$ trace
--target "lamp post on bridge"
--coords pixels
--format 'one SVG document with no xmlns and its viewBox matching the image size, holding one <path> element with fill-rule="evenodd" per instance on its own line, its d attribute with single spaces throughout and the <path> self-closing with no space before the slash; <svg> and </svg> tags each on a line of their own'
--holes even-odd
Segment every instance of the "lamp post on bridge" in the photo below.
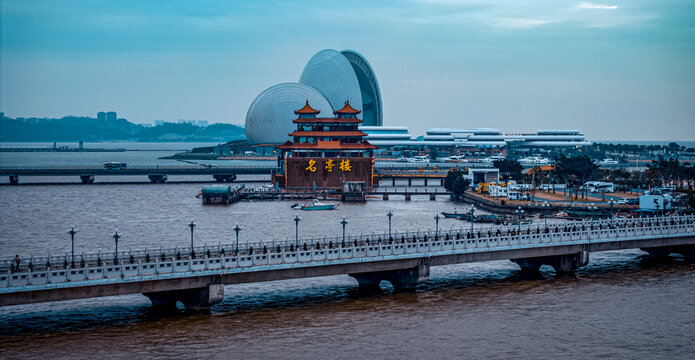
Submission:
<svg viewBox="0 0 695 360">
<path fill-rule="evenodd" d="M 234 230 L 236 234 L 235 251 L 235 256 L 238 256 L 239 248 L 239 232 L 241 229 L 241 228 L 238 223 L 237 223 L 233 229 Z"/>
<path fill-rule="evenodd" d="M 341 221 L 340 222 L 342 225 L 342 242 L 341 246 L 344 247 L 345 245 L 345 240 L 346 226 L 348 223 L 348 221 L 346 217 L 342 217 Z"/>
<path fill-rule="evenodd" d="M 471 236 L 473 235 L 474 227 L 474 213 L 476 209 L 474 204 L 472 204 L 470 209 L 470 213 L 471 231 Z"/>
<path fill-rule="evenodd" d="M 393 214 L 391 210 L 389 209 L 388 213 L 387 213 L 389 225 L 388 227 L 389 231 L 389 238 L 391 238 L 391 232 L 392 226 L 391 228 L 392 218 Z"/>
<path fill-rule="evenodd" d="M 613 206 L 615 202 L 614 200 L 610 200 L 609 202 L 610 208 L 610 226 L 612 229 L 613 225 Z"/>
<path fill-rule="evenodd" d="M 434 217 L 436 223 L 435 234 L 435 241 L 439 240 L 438 239 L 439 219 L 441 218 L 439 214 L 439 212 L 437 212 Z"/>
<path fill-rule="evenodd" d="M 518 231 L 517 233 L 520 237 L 521 233 L 521 219 L 524 212 L 523 208 L 522 210 L 521 207 L 522 206 L 518 206 L 517 210 L 514 211 L 518 214 Z"/>
<path fill-rule="evenodd" d="M 296 231 L 296 240 L 295 247 L 298 252 L 299 245 L 298 236 L 298 225 L 301 220 L 301 216 L 295 214 L 294 218 Z"/>
<path fill-rule="evenodd" d="M 118 265 L 118 241 L 119 239 L 122 235 L 122 233 L 119 233 L 118 229 L 116 227 L 114 234 L 112 235 L 114 239 L 115 243 L 115 249 L 114 264 L 117 265 Z"/>
<path fill-rule="evenodd" d="M 593 223 L 595 212 L 598 208 L 595 206 L 589 206 L 588 209 L 590 210 L 591 214 L 591 221 L 590 230 L 593 230 Z"/>
<path fill-rule="evenodd" d="M 542 204 L 542 205 L 544 212 L 543 211 L 544 223 L 545 229 L 547 229 L 547 208 L 551 205 L 546 201 L 545 200 Z"/>
<path fill-rule="evenodd" d="M 194 238 L 194 228 L 195 228 L 197 224 L 192 220 L 191 220 L 188 225 L 189 226 L 191 231 L 190 250 L 190 257 L 192 260 L 195 256 L 195 253 L 193 248 L 194 244 L 193 242 Z"/>
<path fill-rule="evenodd" d="M 75 265 L 75 258 L 74 251 L 75 253 L 74 240 L 75 235 L 78 231 L 79 230 L 73 226 L 75 225 L 71 225 L 70 229 L 68 229 L 67 233 L 70 234 L 71 238 L 71 245 L 72 261 L 72 265 L 71 265 L 74 269 Z"/>
</svg>

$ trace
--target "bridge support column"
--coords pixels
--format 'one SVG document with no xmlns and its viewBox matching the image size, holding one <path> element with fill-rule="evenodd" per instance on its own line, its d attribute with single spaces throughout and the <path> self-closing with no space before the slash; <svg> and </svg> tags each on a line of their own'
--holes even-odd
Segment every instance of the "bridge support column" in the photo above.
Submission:
<svg viewBox="0 0 695 360">
<path fill-rule="evenodd" d="M 179 300 L 185 306 L 186 310 L 197 312 L 205 312 L 210 310 L 211 306 L 222 301 L 224 297 L 224 288 L 222 284 L 212 284 L 203 288 L 147 293 L 143 294 L 148 297 L 152 303 L 154 308 L 165 310 L 172 310 L 176 308 L 176 304 Z"/>
<path fill-rule="evenodd" d="M 415 288 L 417 284 L 429 280 L 430 268 L 428 264 L 421 264 L 413 268 L 378 272 L 350 274 L 349 275 L 357 280 L 360 288 L 361 289 L 369 290 L 378 288 L 381 281 L 389 281 L 396 290 L 411 290 Z"/>
<path fill-rule="evenodd" d="M 213 178 L 214 178 L 216 182 L 231 182 L 235 180 L 236 179 L 236 175 L 234 174 L 213 174 Z"/>
<path fill-rule="evenodd" d="M 436 194 L 430 194 L 429 198 L 430 198 L 431 201 L 436 201 Z"/>
<path fill-rule="evenodd" d="M 573 273 L 580 267 L 587 265 L 589 261 L 589 255 L 588 251 L 583 251 L 578 253 L 572 254 L 553 256 L 516 259 L 511 260 L 519 265 L 523 274 L 530 275 L 538 274 L 540 266 L 545 265 L 553 266 L 557 274 L 569 273 Z"/>
<path fill-rule="evenodd" d="M 9 179 L 10 184 L 14 185 L 18 184 L 19 180 L 19 179 L 18 175 L 11 175 L 10 174 Z"/>
<path fill-rule="evenodd" d="M 148 175 L 149 180 L 153 183 L 164 183 L 167 179 L 167 175 Z"/>
<path fill-rule="evenodd" d="M 440 179 L 440 186 L 444 186 L 444 179 Z"/>
<path fill-rule="evenodd" d="M 428 186 L 428 178 L 424 178 L 424 186 Z"/>
<path fill-rule="evenodd" d="M 668 257 L 672 253 L 677 253 L 682 255 L 688 259 L 695 259 L 695 246 L 687 245 L 681 246 L 662 247 L 644 248 L 639 249 L 648 253 L 650 257 L 659 258 L 664 258 Z"/>
<path fill-rule="evenodd" d="M 411 195 L 408 193 L 407 193 L 403 196 L 405 197 L 405 201 L 410 201 L 411 199 Z"/>
<path fill-rule="evenodd" d="M 412 178 L 408 178 L 408 186 L 411 187 L 412 185 Z"/>
<path fill-rule="evenodd" d="M 83 184 L 90 184 L 94 183 L 95 177 L 94 175 L 80 175 L 80 179 Z"/>
<path fill-rule="evenodd" d="M 385 200 L 389 200 L 389 195 L 388 193 L 384 193 L 382 197 L 384 201 Z"/>
<path fill-rule="evenodd" d="M 395 187 L 396 185 L 396 178 L 394 178 L 396 177 L 392 178 L 392 186 Z"/>
</svg>

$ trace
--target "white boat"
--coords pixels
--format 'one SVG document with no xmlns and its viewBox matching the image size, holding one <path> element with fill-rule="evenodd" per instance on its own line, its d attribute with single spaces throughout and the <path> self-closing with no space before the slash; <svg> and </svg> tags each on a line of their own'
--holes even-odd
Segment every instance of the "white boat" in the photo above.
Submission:
<svg viewBox="0 0 695 360">
<path fill-rule="evenodd" d="M 462 155 L 454 155 L 445 159 L 446 162 L 452 162 L 456 163 L 467 162 L 469 161 Z"/>
<path fill-rule="evenodd" d="M 321 203 L 318 199 L 313 199 L 312 203 L 295 204 L 290 208 L 294 209 L 305 210 L 331 210 L 336 208 L 340 204 L 330 203 Z"/>
<path fill-rule="evenodd" d="M 516 160 L 524 167 L 541 167 L 550 164 L 550 160 L 546 158 L 540 157 L 525 157 L 527 158 L 523 158 Z"/>
<path fill-rule="evenodd" d="M 602 166 L 606 166 L 617 165 L 620 163 L 617 160 L 609 158 L 607 158 L 600 161 L 599 161 L 598 165 Z"/>
<path fill-rule="evenodd" d="M 422 156 L 416 156 L 408 159 L 408 162 L 413 163 L 429 163 L 430 161 L 430 159 L 426 155 Z"/>
</svg>

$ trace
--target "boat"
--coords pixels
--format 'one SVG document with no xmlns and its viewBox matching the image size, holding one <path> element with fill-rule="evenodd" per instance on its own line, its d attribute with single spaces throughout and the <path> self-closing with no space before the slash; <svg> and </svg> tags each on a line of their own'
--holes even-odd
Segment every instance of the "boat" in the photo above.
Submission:
<svg viewBox="0 0 695 360">
<path fill-rule="evenodd" d="M 454 155 L 445 159 L 445 162 L 459 163 L 462 162 L 468 162 L 468 160 L 462 155 Z"/>
<path fill-rule="evenodd" d="M 429 163 L 430 161 L 430 160 L 427 155 L 423 155 L 425 156 L 416 156 L 408 159 L 407 161 L 411 163 Z"/>
<path fill-rule="evenodd" d="M 458 213 L 455 208 L 453 213 L 447 212 L 441 212 L 442 215 L 446 218 L 458 218 L 466 214 L 462 213 Z"/>
<path fill-rule="evenodd" d="M 535 157 L 528 157 L 517 160 L 519 164 L 523 166 L 524 167 L 541 167 L 550 164 L 551 161 L 549 159 L 541 157 L 537 157 L 533 156 Z"/>
<path fill-rule="evenodd" d="M 340 204 L 330 203 L 322 203 L 317 199 L 313 199 L 311 203 L 297 204 L 292 205 L 291 209 L 308 210 L 331 210 L 336 208 Z"/>
<path fill-rule="evenodd" d="M 598 165 L 601 166 L 605 166 L 618 165 L 619 163 L 617 160 L 609 158 L 607 158 L 598 162 Z"/>
</svg>

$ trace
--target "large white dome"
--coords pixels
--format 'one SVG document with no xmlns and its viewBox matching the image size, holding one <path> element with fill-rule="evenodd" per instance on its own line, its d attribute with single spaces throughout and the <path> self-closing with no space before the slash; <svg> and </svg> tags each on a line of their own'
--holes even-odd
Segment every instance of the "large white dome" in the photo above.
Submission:
<svg viewBox="0 0 695 360">
<path fill-rule="evenodd" d="M 264 90 L 252 103 L 247 113 L 245 127 L 247 140 L 250 144 L 269 143 L 283 143 L 291 138 L 287 135 L 297 128 L 292 122 L 297 116 L 293 113 L 304 106 L 307 100 L 313 108 L 322 111 L 318 116 L 332 117 L 333 109 L 327 99 L 314 88 L 300 83 L 281 83 Z"/>
<path fill-rule="evenodd" d="M 357 110 L 362 110 L 362 98 L 358 79 L 352 66 L 346 57 L 341 53 L 335 50 L 327 49 L 319 52 L 312 57 L 305 67 L 300 77 L 299 82 L 313 87 L 326 97 L 334 109 L 338 109 L 342 108 L 347 100 Z"/>
</svg>

